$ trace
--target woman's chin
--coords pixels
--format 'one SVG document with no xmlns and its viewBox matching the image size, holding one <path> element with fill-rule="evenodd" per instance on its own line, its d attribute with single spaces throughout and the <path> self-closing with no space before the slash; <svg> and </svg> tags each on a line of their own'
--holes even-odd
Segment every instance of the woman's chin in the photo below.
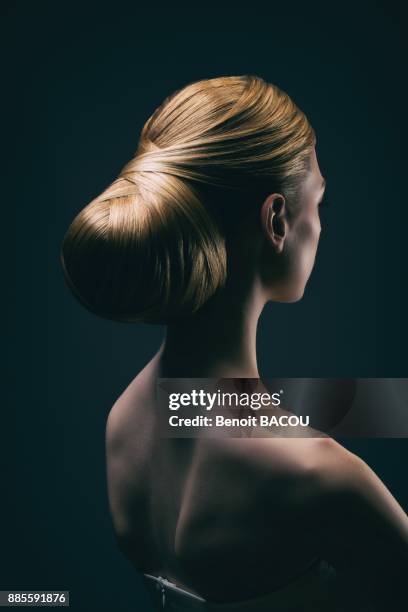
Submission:
<svg viewBox="0 0 408 612">
<path fill-rule="evenodd" d="M 302 292 L 295 295 L 294 295 L 286 300 L 284 301 L 287 303 L 295 303 L 299 301 L 303 298 L 304 292 L 303 290 Z"/>
<path fill-rule="evenodd" d="M 305 287 L 295 290 L 287 290 L 276 293 L 272 296 L 271 300 L 273 301 L 285 303 L 294 303 L 300 301 L 304 295 Z"/>
</svg>

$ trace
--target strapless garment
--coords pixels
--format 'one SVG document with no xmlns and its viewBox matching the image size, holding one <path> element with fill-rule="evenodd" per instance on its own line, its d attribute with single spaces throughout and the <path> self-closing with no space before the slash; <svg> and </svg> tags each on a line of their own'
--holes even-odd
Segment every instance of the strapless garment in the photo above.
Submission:
<svg viewBox="0 0 408 612">
<path fill-rule="evenodd" d="M 161 610 L 166 610 L 170 612 L 338 612 L 378 612 L 363 596 L 347 594 L 339 584 L 337 577 L 336 570 L 323 559 L 317 558 L 302 574 L 284 586 L 265 595 L 247 600 L 228 603 L 214 603 L 204 599 L 181 588 L 164 578 L 142 573 L 143 580 L 152 602 L 152 608 L 155 612 Z"/>
</svg>

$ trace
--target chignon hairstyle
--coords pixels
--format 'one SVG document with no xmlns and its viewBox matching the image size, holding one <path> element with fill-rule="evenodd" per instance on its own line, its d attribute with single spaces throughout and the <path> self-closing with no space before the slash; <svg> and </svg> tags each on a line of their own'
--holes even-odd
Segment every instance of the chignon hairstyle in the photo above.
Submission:
<svg viewBox="0 0 408 612">
<path fill-rule="evenodd" d="M 308 159 L 316 141 L 315 134 L 306 117 L 283 90 L 257 76 L 245 75 L 212 78 L 191 83 L 167 97 L 147 121 L 142 129 L 136 154 L 124 167 L 117 178 L 98 196 L 82 209 L 70 225 L 62 243 L 61 260 L 66 281 L 74 294 L 85 307 L 102 317 L 125 322 L 167 323 L 179 317 L 193 314 L 224 285 L 227 274 L 227 252 L 228 218 L 238 219 L 244 209 L 252 208 L 273 189 L 293 197 L 302 178 L 308 170 Z"/>
</svg>

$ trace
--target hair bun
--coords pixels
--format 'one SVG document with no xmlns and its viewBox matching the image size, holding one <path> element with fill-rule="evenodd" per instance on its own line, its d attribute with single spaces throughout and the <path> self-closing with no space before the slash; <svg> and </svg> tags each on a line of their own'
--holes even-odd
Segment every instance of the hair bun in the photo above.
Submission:
<svg viewBox="0 0 408 612">
<path fill-rule="evenodd" d="M 180 315 L 195 312 L 224 282 L 226 274 L 226 256 L 223 238 L 193 189 L 184 180 L 159 170 L 160 161 L 144 158 L 138 170 L 136 157 L 131 170 L 126 166 L 119 178 L 100 196 L 83 209 L 74 220 L 66 233 L 62 247 L 62 264 L 67 281 L 73 292 L 83 305 L 100 316 L 119 321 L 165 323 Z"/>
</svg>

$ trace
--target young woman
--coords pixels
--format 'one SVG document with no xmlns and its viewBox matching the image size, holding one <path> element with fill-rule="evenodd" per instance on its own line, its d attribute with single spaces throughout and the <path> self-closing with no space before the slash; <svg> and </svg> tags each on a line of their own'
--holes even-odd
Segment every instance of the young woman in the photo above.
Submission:
<svg viewBox="0 0 408 612">
<path fill-rule="evenodd" d="M 316 136 L 306 117 L 284 91 L 254 75 L 216 78 L 195 82 L 170 95 L 144 125 L 135 157 L 125 166 L 118 178 L 74 219 L 63 241 L 62 258 L 66 279 L 80 301 L 98 315 L 121 321 L 167 324 L 166 338 L 155 356 L 134 379 L 113 406 L 107 424 L 107 453 L 109 496 L 114 525 L 120 547 L 144 577 L 154 605 L 176 610 L 401 610 L 408 563 L 408 516 L 373 471 L 359 458 L 328 437 L 219 439 L 204 438 L 178 439 L 160 436 L 156 382 L 158 378 L 259 378 L 256 354 L 256 328 L 262 310 L 267 301 L 294 302 L 302 297 L 315 260 L 321 229 L 319 210 L 326 186 L 315 154 Z"/>
</svg>

